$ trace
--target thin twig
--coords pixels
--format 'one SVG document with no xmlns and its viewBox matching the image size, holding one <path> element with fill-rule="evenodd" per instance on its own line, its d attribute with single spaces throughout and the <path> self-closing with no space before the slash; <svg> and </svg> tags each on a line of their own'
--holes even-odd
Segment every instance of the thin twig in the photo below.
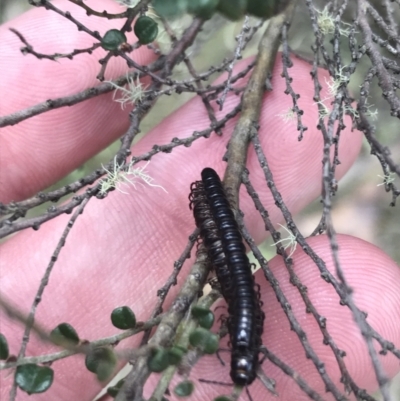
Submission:
<svg viewBox="0 0 400 401">
<path fill-rule="evenodd" d="M 77 219 L 82 213 L 90 198 L 86 197 L 71 217 L 51 257 L 49 264 L 46 269 L 35 296 L 27 320 L 22 340 L 21 347 L 18 354 L 17 363 L 20 359 L 24 358 L 31 331 L 34 323 L 36 310 L 42 298 L 45 289 L 47 285 L 54 266 L 72 228 Z M 17 388 L 17 383 L 14 381 L 9 394 L 9 400 L 14 401 L 16 396 Z"/>
</svg>

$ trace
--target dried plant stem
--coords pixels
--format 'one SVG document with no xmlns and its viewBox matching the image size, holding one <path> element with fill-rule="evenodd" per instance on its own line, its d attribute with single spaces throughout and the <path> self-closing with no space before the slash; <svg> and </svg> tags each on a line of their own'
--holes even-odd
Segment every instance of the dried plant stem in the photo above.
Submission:
<svg viewBox="0 0 400 401">
<path fill-rule="evenodd" d="M 240 117 L 235 127 L 231 138 L 228 145 L 228 149 L 226 157 L 228 163 L 224 178 L 224 185 L 227 190 L 231 205 L 234 209 L 238 209 L 238 196 L 242 172 L 246 165 L 247 151 L 251 136 L 255 129 L 257 129 L 264 94 L 267 87 L 269 87 L 268 81 L 271 76 L 278 48 L 281 35 L 281 30 L 284 24 L 290 20 L 295 7 L 296 1 L 293 1 L 284 12 L 271 19 L 259 44 L 256 62 L 254 69 L 242 97 L 242 109 Z"/>
</svg>

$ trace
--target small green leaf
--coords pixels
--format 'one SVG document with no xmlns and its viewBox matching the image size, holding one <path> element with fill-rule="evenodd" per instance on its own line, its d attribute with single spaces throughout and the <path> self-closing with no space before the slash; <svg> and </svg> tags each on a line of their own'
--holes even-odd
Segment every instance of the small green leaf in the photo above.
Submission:
<svg viewBox="0 0 400 401">
<path fill-rule="evenodd" d="M 206 329 L 210 329 L 213 325 L 214 321 L 214 315 L 210 310 L 208 315 L 198 319 L 197 320 L 200 326 Z"/>
<path fill-rule="evenodd" d="M 179 364 L 183 356 L 186 352 L 187 350 L 181 347 L 175 346 L 167 350 L 168 355 L 169 365 L 175 365 Z"/>
<path fill-rule="evenodd" d="M 113 372 L 115 368 L 117 362 L 117 358 L 115 354 L 111 348 L 105 347 L 99 347 L 95 348 L 86 356 L 85 361 L 86 368 L 90 371 L 96 374 L 99 381 L 103 381 L 109 378 Z"/>
<path fill-rule="evenodd" d="M 186 380 L 178 384 L 174 389 L 174 393 L 179 397 L 187 397 L 187 396 L 191 395 L 194 389 L 194 385 L 192 381 Z"/>
<path fill-rule="evenodd" d="M 183 14 L 187 10 L 188 4 L 191 0 L 152 0 L 152 4 L 157 14 L 163 17 L 175 17 Z"/>
<path fill-rule="evenodd" d="M 70 343 L 74 344 L 75 345 L 79 343 L 79 339 L 78 335 L 76 331 L 70 324 L 66 323 L 60 323 L 56 328 L 52 330 L 50 334 L 50 338 L 55 344 L 60 345 L 64 345 Z"/>
<path fill-rule="evenodd" d="M 9 348 L 8 343 L 4 335 L 0 333 L 0 360 L 5 360 L 8 358 L 9 354 Z"/>
<path fill-rule="evenodd" d="M 246 13 L 247 5 L 247 0 L 220 0 L 217 7 L 218 11 L 220 11 L 223 15 L 231 20 L 238 20 L 243 17 Z"/>
<path fill-rule="evenodd" d="M 140 16 L 136 21 L 134 27 L 134 32 L 138 39 L 141 44 L 147 44 L 153 42 L 157 36 L 158 32 L 158 26 L 155 20 L 149 17 L 145 16 Z"/>
<path fill-rule="evenodd" d="M 191 312 L 193 317 L 197 319 L 198 318 L 202 317 L 207 316 L 210 311 L 210 309 L 199 306 L 193 306 Z"/>
<path fill-rule="evenodd" d="M 35 364 L 25 364 L 17 367 L 15 378 L 16 383 L 21 389 L 29 394 L 41 393 L 46 391 L 51 385 L 53 381 L 54 373 L 52 369 L 48 367 L 44 366 L 42 367 Z"/>
<path fill-rule="evenodd" d="M 232 401 L 232 399 L 227 396 L 220 396 L 216 397 L 213 401 Z"/>
<path fill-rule="evenodd" d="M 121 44 L 126 42 L 128 40 L 127 39 L 124 33 L 116 29 L 112 29 L 108 31 L 107 31 L 101 41 L 101 45 L 103 49 L 108 50 L 117 50 Z"/>
<path fill-rule="evenodd" d="M 168 351 L 163 348 L 158 348 L 160 349 L 155 350 L 152 356 L 149 358 L 148 363 L 148 367 L 150 371 L 159 373 L 166 369 L 170 364 L 169 355 Z"/>
<path fill-rule="evenodd" d="M 214 322 L 214 315 L 208 308 L 204 308 L 196 306 L 192 308 L 192 314 L 196 319 L 200 326 L 206 329 L 210 329 L 212 326 Z"/>
<path fill-rule="evenodd" d="M 111 386 L 107 388 L 107 394 L 113 398 L 115 398 L 117 395 L 120 389 L 115 386 Z"/>
<path fill-rule="evenodd" d="M 216 352 L 218 348 L 219 343 L 218 336 L 203 328 L 198 328 L 192 332 L 189 337 L 189 341 L 191 345 L 199 349 L 203 352 L 207 354 L 212 354 Z"/>
<path fill-rule="evenodd" d="M 188 7 L 187 11 L 191 14 L 203 19 L 210 19 L 213 15 L 216 9 L 219 0 L 192 0 L 188 3 Z"/>
<path fill-rule="evenodd" d="M 124 307 L 119 307 L 113 310 L 111 314 L 111 320 L 113 325 L 118 328 L 122 330 L 125 330 L 133 328 L 136 326 L 136 318 L 134 312 L 127 306 L 122 306 Z"/>
<path fill-rule="evenodd" d="M 115 386 L 111 386 L 107 388 L 107 392 L 111 397 L 115 398 L 122 386 L 123 386 L 125 379 L 120 379 Z"/>
</svg>

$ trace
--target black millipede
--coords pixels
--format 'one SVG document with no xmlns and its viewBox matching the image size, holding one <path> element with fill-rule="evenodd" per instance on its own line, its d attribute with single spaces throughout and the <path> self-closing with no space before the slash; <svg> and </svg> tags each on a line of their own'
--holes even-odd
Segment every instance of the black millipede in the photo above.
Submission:
<svg viewBox="0 0 400 401">
<path fill-rule="evenodd" d="M 212 265 L 215 270 L 219 285 L 220 285 L 222 295 L 229 305 L 231 292 L 231 274 L 227 265 L 225 254 L 222 247 L 222 243 L 219 235 L 218 230 L 205 194 L 204 187 L 202 181 L 196 181 L 190 186 L 191 192 L 189 196 L 190 203 L 190 207 L 193 211 L 196 224 L 200 231 L 200 236 L 206 249 Z"/>
<path fill-rule="evenodd" d="M 230 377 L 234 383 L 242 386 L 251 384 L 256 377 L 256 372 L 259 363 L 258 356 L 263 328 L 264 315 L 262 311 L 259 290 L 255 285 L 250 265 L 238 226 L 218 175 L 212 168 L 206 168 L 201 172 L 202 181 L 197 181 L 191 185 L 190 206 L 193 210 L 196 223 L 212 264 L 215 268 L 217 277 L 221 286 L 222 294 L 227 302 L 229 315 L 228 322 L 229 335 L 232 348 Z"/>
</svg>

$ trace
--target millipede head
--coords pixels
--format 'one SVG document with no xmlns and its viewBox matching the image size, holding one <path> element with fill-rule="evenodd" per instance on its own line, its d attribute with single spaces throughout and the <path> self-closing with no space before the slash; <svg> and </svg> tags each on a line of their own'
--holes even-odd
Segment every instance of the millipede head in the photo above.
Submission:
<svg viewBox="0 0 400 401">
<path fill-rule="evenodd" d="M 219 182 L 220 180 L 220 179 L 217 173 L 212 168 L 208 167 L 207 167 L 202 170 L 201 175 L 203 182 L 208 179 L 217 179 Z"/>
<path fill-rule="evenodd" d="M 256 373 L 258 362 L 253 355 L 233 355 L 231 362 L 231 370 L 230 375 L 233 382 L 238 385 L 243 386 L 250 385 L 254 381 L 256 377 Z"/>
</svg>

